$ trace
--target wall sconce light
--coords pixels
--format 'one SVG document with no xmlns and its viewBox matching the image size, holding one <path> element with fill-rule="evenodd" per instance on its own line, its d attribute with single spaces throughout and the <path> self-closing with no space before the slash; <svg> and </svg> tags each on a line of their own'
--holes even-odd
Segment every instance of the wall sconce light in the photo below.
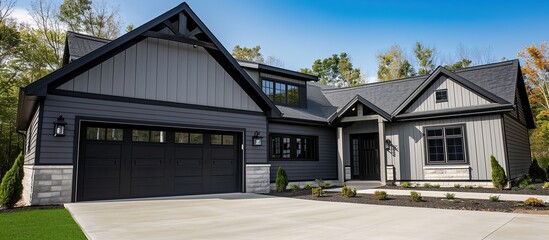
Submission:
<svg viewBox="0 0 549 240">
<path fill-rule="evenodd" d="M 65 136 L 65 127 L 67 123 L 64 120 L 63 116 L 60 114 L 56 121 L 54 123 L 54 131 L 53 136 L 57 137 L 61 137 Z"/>
<path fill-rule="evenodd" d="M 385 148 L 388 152 L 391 148 L 392 146 L 392 141 L 390 139 L 386 139 L 385 142 Z"/>
<path fill-rule="evenodd" d="M 255 131 L 254 136 L 252 138 L 252 145 L 255 146 L 262 146 L 262 138 L 264 138 L 260 136 L 259 137 L 260 133 L 259 131 Z"/>
</svg>

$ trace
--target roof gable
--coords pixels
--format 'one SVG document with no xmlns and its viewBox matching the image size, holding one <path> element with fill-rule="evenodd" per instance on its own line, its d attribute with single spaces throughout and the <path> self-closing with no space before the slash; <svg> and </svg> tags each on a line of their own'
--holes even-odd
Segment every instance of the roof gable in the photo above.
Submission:
<svg viewBox="0 0 549 240">
<path fill-rule="evenodd" d="M 387 120 L 391 121 L 391 115 L 378 107 L 361 96 L 360 95 L 356 95 L 352 100 L 343 107 L 338 110 L 335 114 L 331 116 L 329 120 L 330 122 L 343 117 L 345 113 L 349 111 L 351 107 L 355 105 L 356 103 L 360 103 L 364 106 L 370 109 Z"/>
<path fill-rule="evenodd" d="M 244 71 L 235 60 L 190 8 L 185 2 L 130 32 L 108 43 L 88 54 L 36 81 L 22 89 L 23 95 L 30 96 L 46 96 L 49 90 L 54 89 L 73 78 L 90 69 L 94 66 L 112 57 L 148 37 L 162 39 L 194 45 L 203 47 L 235 80 L 240 86 L 257 104 L 268 116 L 275 117 L 280 117 L 280 112 L 276 107 L 253 81 Z"/>
</svg>

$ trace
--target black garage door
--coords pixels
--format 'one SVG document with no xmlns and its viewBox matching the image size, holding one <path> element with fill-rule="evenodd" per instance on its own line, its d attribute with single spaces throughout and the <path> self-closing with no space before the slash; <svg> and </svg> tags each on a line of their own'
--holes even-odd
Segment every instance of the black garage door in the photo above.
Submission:
<svg viewBox="0 0 549 240">
<path fill-rule="evenodd" d="M 78 170 L 77 201 L 108 199 L 163 196 L 235 192 L 240 192 L 242 188 L 241 177 L 241 164 L 239 147 L 241 143 L 240 134 L 233 132 L 213 131 L 120 125 L 116 124 L 83 123 L 81 128 L 80 151 Z"/>
</svg>

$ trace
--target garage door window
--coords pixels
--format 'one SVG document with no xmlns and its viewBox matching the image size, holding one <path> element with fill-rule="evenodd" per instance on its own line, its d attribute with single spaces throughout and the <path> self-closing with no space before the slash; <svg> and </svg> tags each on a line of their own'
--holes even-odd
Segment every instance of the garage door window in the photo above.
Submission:
<svg viewBox="0 0 549 240">
<path fill-rule="evenodd" d="M 164 131 L 143 130 L 132 130 L 132 141 L 137 142 L 144 142 L 161 143 L 165 143 L 166 141 L 166 132 Z"/>
<path fill-rule="evenodd" d="M 88 127 L 86 130 L 86 140 L 109 141 L 123 141 L 123 129 L 111 128 Z"/>
<path fill-rule="evenodd" d="M 213 134 L 212 134 L 211 137 L 211 144 L 214 145 L 233 145 L 234 143 L 234 136 L 232 135 Z"/>
<path fill-rule="evenodd" d="M 196 133 L 180 132 L 176 132 L 175 135 L 175 143 L 182 144 L 203 144 L 203 134 L 201 133 Z"/>
</svg>

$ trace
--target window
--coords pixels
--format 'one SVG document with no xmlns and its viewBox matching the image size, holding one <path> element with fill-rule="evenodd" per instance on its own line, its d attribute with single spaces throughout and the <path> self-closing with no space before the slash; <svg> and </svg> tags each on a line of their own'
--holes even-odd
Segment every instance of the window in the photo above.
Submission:
<svg viewBox="0 0 549 240">
<path fill-rule="evenodd" d="M 271 159 L 276 160 L 317 160 L 317 137 L 303 136 L 276 135 L 275 135 L 272 135 L 270 141 L 270 147 Z"/>
<path fill-rule="evenodd" d="M 91 127 L 87 127 L 86 132 L 86 139 L 88 140 L 109 141 L 123 141 L 123 129 L 113 128 L 107 128 Z"/>
<path fill-rule="evenodd" d="M 268 80 L 262 80 L 262 90 L 271 100 L 277 104 L 297 106 L 301 105 L 300 104 L 300 90 L 302 87 L 290 84 Z"/>
<path fill-rule="evenodd" d="M 132 141 L 135 142 L 144 142 L 161 143 L 165 143 L 166 141 L 166 133 L 165 131 L 145 130 L 132 130 Z"/>
<path fill-rule="evenodd" d="M 436 102 L 436 103 L 443 102 L 447 102 L 448 100 L 448 93 L 447 89 L 441 89 L 443 90 L 438 90 L 435 92 Z"/>
<path fill-rule="evenodd" d="M 203 144 L 203 134 L 201 133 L 197 133 L 179 132 L 175 132 L 175 143 L 180 144 Z M 213 136 L 215 135 L 212 135 L 212 142 L 213 140 Z"/>
<path fill-rule="evenodd" d="M 443 127 L 434 127 L 426 128 L 427 161 L 428 164 L 454 164 L 465 163 L 467 162 L 465 153 L 464 136 L 464 126 L 445 126 Z"/>
<path fill-rule="evenodd" d="M 216 134 L 212 134 L 211 137 L 211 144 L 214 145 L 233 145 L 234 143 L 234 136 L 232 135 L 226 135 Z"/>
</svg>

